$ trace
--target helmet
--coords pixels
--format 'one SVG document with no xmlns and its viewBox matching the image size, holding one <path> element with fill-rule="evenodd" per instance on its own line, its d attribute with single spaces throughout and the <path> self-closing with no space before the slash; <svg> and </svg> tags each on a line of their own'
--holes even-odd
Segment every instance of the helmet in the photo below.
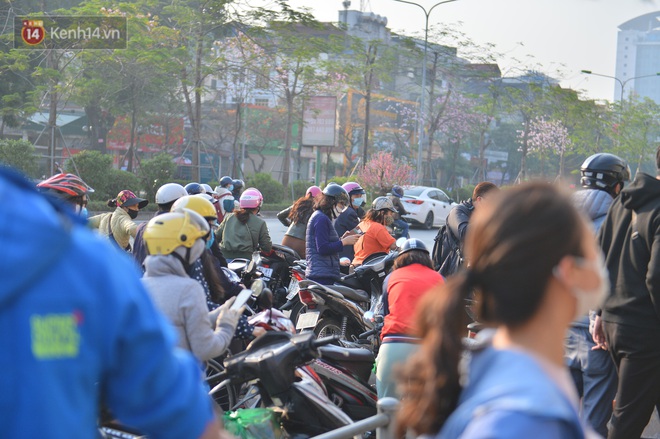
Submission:
<svg viewBox="0 0 660 439">
<path fill-rule="evenodd" d="M 372 205 L 372 209 L 377 210 L 386 210 L 384 209 L 390 210 L 394 212 L 397 212 L 391 200 L 387 197 L 381 196 L 373 200 Z"/>
<path fill-rule="evenodd" d="M 410 238 L 405 241 L 402 246 L 398 254 L 399 256 L 413 250 L 423 251 L 429 254 L 429 252 L 423 241 L 415 238 Z"/>
<path fill-rule="evenodd" d="M 37 188 L 43 192 L 52 194 L 65 199 L 80 197 L 88 193 L 92 193 L 95 191 L 90 187 L 79 177 L 73 174 L 67 173 L 59 173 L 37 184 Z"/>
<path fill-rule="evenodd" d="M 139 209 L 143 209 L 149 202 L 148 200 L 137 197 L 132 191 L 128 190 L 121 190 L 115 199 L 116 206 L 121 207 L 128 207 L 132 206 L 137 205 Z"/>
<path fill-rule="evenodd" d="M 364 190 L 358 183 L 354 182 L 347 182 L 342 185 L 342 186 L 347 192 L 349 196 L 360 194 L 365 194 Z"/>
<path fill-rule="evenodd" d="M 251 209 L 260 207 L 263 202 L 263 197 L 261 193 L 258 189 L 254 188 L 247 188 L 241 195 L 239 200 L 239 204 L 240 208 L 245 209 Z"/>
<path fill-rule="evenodd" d="M 204 237 L 209 234 L 210 228 L 207 221 L 195 212 L 188 209 L 182 209 L 175 212 L 164 213 L 153 218 L 148 222 L 143 235 L 149 255 L 166 255 L 170 254 L 179 247 L 192 248 L 197 240 Z"/>
<path fill-rule="evenodd" d="M 630 170 L 626 162 L 618 156 L 607 153 L 598 153 L 587 158 L 583 163 L 581 167 L 581 185 L 586 188 L 599 189 L 609 192 L 613 191 L 616 185 L 630 180 Z"/>
<path fill-rule="evenodd" d="M 394 185 L 391 192 L 393 195 L 399 198 L 403 197 L 404 196 L 404 192 L 402 187 L 398 185 Z"/>
<path fill-rule="evenodd" d="M 185 188 L 188 194 L 189 195 L 193 195 L 205 192 L 203 187 L 198 183 L 194 182 L 193 182 L 186 184 Z"/>
<path fill-rule="evenodd" d="M 233 180 L 234 189 L 240 188 L 244 187 L 244 183 L 243 181 L 239 179 L 234 179 L 236 180 Z"/>
<path fill-rule="evenodd" d="M 213 196 L 206 193 L 202 193 L 204 194 L 197 194 L 193 196 L 204 198 L 202 199 L 204 199 L 214 204 L 218 203 L 219 200 L 213 197 Z"/>
<path fill-rule="evenodd" d="M 158 190 L 156 194 L 155 199 L 156 203 L 160 205 L 170 203 L 184 196 L 188 195 L 187 191 L 182 185 L 175 183 L 168 183 L 161 186 Z"/>
<path fill-rule="evenodd" d="M 342 203 L 347 205 L 349 201 L 348 193 L 343 187 L 335 183 L 329 183 L 324 189 L 322 193 L 326 195 L 334 198 L 336 203 Z"/>
<path fill-rule="evenodd" d="M 233 180 L 231 177 L 227 176 L 223 176 L 220 181 L 219 184 L 221 187 L 225 187 L 231 184 L 233 184 Z"/>
<path fill-rule="evenodd" d="M 313 198 L 314 197 L 318 197 L 317 196 L 322 194 L 322 193 L 321 189 L 317 186 L 310 186 L 307 190 L 305 195 L 307 196 L 307 195 L 311 194 Z"/>
<path fill-rule="evenodd" d="M 185 208 L 193 211 L 208 220 L 217 219 L 217 213 L 215 208 L 212 203 L 203 197 L 205 194 L 200 194 L 196 195 L 188 195 L 177 200 L 172 207 L 172 212 Z"/>
<path fill-rule="evenodd" d="M 216 191 L 213 190 L 210 185 L 206 184 L 201 184 L 204 190 L 204 193 L 211 195 L 216 194 Z"/>
</svg>

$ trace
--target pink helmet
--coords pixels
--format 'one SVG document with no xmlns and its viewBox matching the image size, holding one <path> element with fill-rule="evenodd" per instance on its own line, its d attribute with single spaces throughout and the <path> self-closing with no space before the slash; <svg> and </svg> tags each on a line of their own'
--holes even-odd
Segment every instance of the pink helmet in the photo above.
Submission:
<svg viewBox="0 0 660 439">
<path fill-rule="evenodd" d="M 321 189 L 317 186 L 310 186 L 307 190 L 305 195 L 307 196 L 307 195 L 311 194 L 314 198 L 322 194 L 322 193 Z"/>
<path fill-rule="evenodd" d="M 349 195 L 365 194 L 364 190 L 358 183 L 354 182 L 347 182 L 342 185 L 342 186 L 346 191 Z"/>
<path fill-rule="evenodd" d="M 240 208 L 245 209 L 252 209 L 260 207 L 263 202 L 263 197 L 261 193 L 258 189 L 254 188 L 247 188 L 241 195 L 239 200 L 239 204 Z"/>
</svg>

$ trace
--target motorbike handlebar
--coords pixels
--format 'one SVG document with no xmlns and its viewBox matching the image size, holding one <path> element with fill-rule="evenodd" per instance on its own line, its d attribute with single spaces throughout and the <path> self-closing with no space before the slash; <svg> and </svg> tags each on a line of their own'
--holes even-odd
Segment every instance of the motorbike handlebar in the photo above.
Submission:
<svg viewBox="0 0 660 439">
<path fill-rule="evenodd" d="M 374 329 L 367 331 L 358 335 L 358 339 L 365 339 L 368 337 L 377 333 L 379 329 Z"/>
<path fill-rule="evenodd" d="M 313 340 L 312 340 L 311 344 L 313 348 L 317 348 L 326 345 L 334 343 L 339 341 L 340 337 L 336 335 L 332 335 L 334 336 L 330 336 Z"/>
</svg>

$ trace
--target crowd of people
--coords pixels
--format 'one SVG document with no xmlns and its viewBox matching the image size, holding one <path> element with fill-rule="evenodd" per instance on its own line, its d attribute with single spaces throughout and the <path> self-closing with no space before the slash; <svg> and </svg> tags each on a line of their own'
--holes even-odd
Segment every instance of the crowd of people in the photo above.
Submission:
<svg viewBox="0 0 660 439">
<path fill-rule="evenodd" d="M 393 186 L 389 196 L 376 197 L 367 211 L 366 192 L 357 182 L 308 187 L 306 194 L 276 216 L 287 228 L 282 242 L 306 260 L 306 278 L 328 286 L 373 256 L 398 249 L 391 227 L 397 223 L 405 238 L 383 287 L 381 344 L 375 367 L 378 395 L 401 398 L 397 433 L 442 438 L 639 438 L 655 407 L 660 407 L 660 269 L 660 177 L 639 173 L 631 185 L 628 165 L 616 155 L 601 153 L 588 158 L 581 167 L 581 189 L 570 194 L 549 183 L 527 183 L 503 190 L 488 181 L 477 184 L 471 198 L 453 207 L 446 220 L 446 231 L 462 256 L 450 273 L 438 274 L 439 264 L 424 243 L 409 236 L 401 186 Z M 114 210 L 87 218 L 86 208 L 93 189 L 75 174 L 58 174 L 37 184 L 36 188 L 9 169 L 0 169 L 3 231 L 0 243 L 14 255 L 4 267 L 7 281 L 0 296 L 5 330 L 7 385 L 0 401 L 20 405 L 19 416 L 3 415 L 3 425 L 11 437 L 41 437 L 64 423 L 77 430 L 94 430 L 100 400 L 121 420 L 157 437 L 217 437 L 223 433 L 201 378 L 201 363 L 224 354 L 232 342 L 258 337 L 264 330 L 250 326 L 242 311 L 231 306 L 243 286 L 231 279 L 226 267 L 234 258 L 250 258 L 255 251 L 272 255 L 273 245 L 267 224 L 259 214 L 265 200 L 260 191 L 226 175 L 215 188 L 199 183 L 161 185 L 154 198 L 159 210 L 147 222 L 134 221 L 149 202 L 126 188 L 106 204 Z M 485 327 L 471 343 L 466 343 L 467 303 L 473 303 L 471 312 Z M 660 147 L 656 159 L 660 170 Z"/>
</svg>

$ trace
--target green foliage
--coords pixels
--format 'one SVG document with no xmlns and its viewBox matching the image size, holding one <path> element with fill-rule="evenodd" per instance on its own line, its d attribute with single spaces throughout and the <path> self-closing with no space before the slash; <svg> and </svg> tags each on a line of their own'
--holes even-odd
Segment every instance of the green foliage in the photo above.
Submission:
<svg viewBox="0 0 660 439">
<path fill-rule="evenodd" d="M 145 160 L 142 162 L 141 169 L 141 187 L 146 193 L 147 198 L 152 201 L 155 199 L 155 195 L 158 188 L 164 184 L 172 181 L 172 177 L 176 171 L 176 165 L 172 160 L 172 155 L 165 153 L 159 153 L 151 159 Z"/>
<path fill-rule="evenodd" d="M 34 146 L 29 142 L 21 140 L 12 140 L 4 139 L 0 141 L 0 162 L 17 169 L 29 177 L 37 177 L 37 163 Z"/>
<path fill-rule="evenodd" d="M 120 191 L 128 189 L 134 192 L 137 196 L 141 196 L 139 189 L 140 187 L 140 181 L 139 177 L 132 173 L 121 170 L 111 169 L 110 171 L 108 183 L 107 187 L 110 195 L 108 198 L 115 198 Z"/>
<path fill-rule="evenodd" d="M 327 184 L 332 183 L 336 183 L 340 185 L 342 185 L 349 181 L 355 181 L 355 176 L 351 177 L 346 177 L 337 176 L 330 178 L 327 182 Z"/>
<path fill-rule="evenodd" d="M 298 180 L 291 182 L 292 187 L 293 185 L 294 200 L 296 200 L 305 195 L 306 192 L 309 187 L 313 185 L 313 184 L 307 181 L 303 180 Z M 288 192 L 290 195 L 290 190 Z"/>
<path fill-rule="evenodd" d="M 91 198 L 97 200 L 106 200 L 114 197 L 117 193 L 112 194 L 110 188 L 110 184 L 112 168 L 112 157 L 109 155 L 104 155 L 97 151 L 93 151 L 85 150 L 73 156 L 72 160 L 68 160 L 65 165 L 66 172 L 77 174 L 90 186 L 95 190 L 95 193 L 91 194 Z"/>
<path fill-rule="evenodd" d="M 271 203 L 278 203 L 282 201 L 286 198 L 284 186 L 279 182 L 273 179 L 270 174 L 262 173 L 257 173 L 246 178 L 246 187 L 255 187 L 261 192 L 264 198 L 264 202 Z"/>
</svg>

